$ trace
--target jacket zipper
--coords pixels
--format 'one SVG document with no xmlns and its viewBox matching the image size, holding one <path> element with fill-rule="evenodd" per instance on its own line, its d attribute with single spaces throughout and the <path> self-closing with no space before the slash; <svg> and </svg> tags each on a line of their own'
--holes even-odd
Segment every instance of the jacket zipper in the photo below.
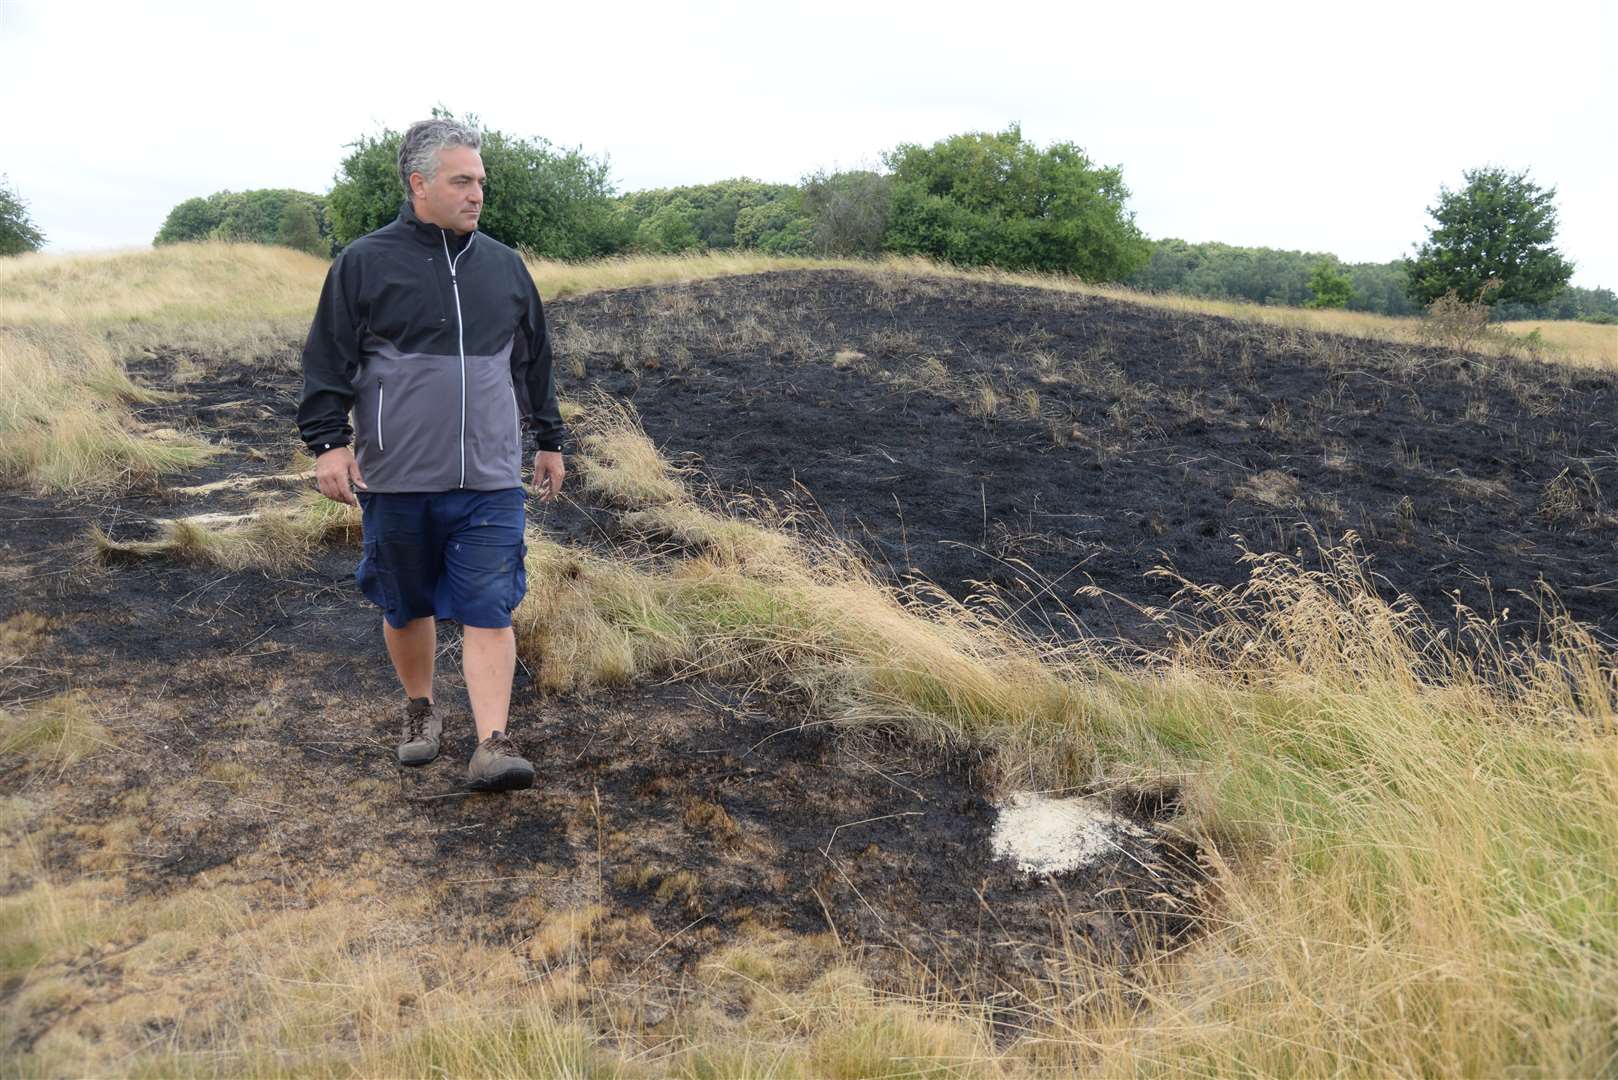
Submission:
<svg viewBox="0 0 1618 1080">
<path fill-rule="evenodd" d="M 447 232 L 441 229 L 441 239 L 451 278 L 457 315 L 458 348 L 460 364 L 461 392 L 459 449 L 460 453 L 460 473 L 459 488 L 465 488 L 466 470 L 465 440 L 467 411 L 466 388 L 466 364 L 464 346 L 464 325 L 458 288 L 457 271 L 457 262 L 470 248 L 476 233 L 470 235 L 461 253 L 451 258 L 447 243 Z"/>
<path fill-rule="evenodd" d="M 380 376 L 378 382 L 378 398 L 376 420 L 378 450 L 385 453 L 385 443 L 383 435 L 383 415 L 384 383 Z"/>
</svg>

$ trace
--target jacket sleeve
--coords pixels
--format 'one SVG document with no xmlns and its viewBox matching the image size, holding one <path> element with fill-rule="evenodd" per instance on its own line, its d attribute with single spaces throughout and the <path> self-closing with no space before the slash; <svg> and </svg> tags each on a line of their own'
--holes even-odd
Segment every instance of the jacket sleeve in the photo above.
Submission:
<svg viewBox="0 0 1618 1080">
<path fill-rule="evenodd" d="M 534 433 L 536 449 L 547 451 L 560 451 L 567 432 L 559 412 L 553 368 L 552 347 L 540 296 L 526 265 L 518 258 L 516 271 L 528 298 L 513 347 L 511 362 L 514 387 L 518 396 L 519 408 L 528 428 Z"/>
<path fill-rule="evenodd" d="M 314 456 L 333 448 L 349 445 L 353 436 L 348 416 L 354 399 L 354 383 L 360 364 L 360 343 L 363 327 L 356 303 L 358 294 L 357 263 L 342 254 L 330 266 L 302 355 L 303 390 L 297 413 L 299 434 Z"/>
</svg>

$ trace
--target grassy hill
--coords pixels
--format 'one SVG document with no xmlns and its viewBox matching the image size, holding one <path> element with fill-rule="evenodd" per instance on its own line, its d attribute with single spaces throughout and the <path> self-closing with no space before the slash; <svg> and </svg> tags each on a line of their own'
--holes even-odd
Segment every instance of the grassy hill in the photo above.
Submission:
<svg viewBox="0 0 1618 1080">
<path fill-rule="evenodd" d="M 7 592 L 0 602 L 0 1046 L 22 1073 L 998 1076 L 1142 1073 L 1601 1073 L 1618 1060 L 1618 658 L 1597 630 L 1614 617 L 1600 565 L 1611 552 L 1609 358 L 1495 338 L 1462 352 L 1399 320 L 1211 305 L 913 263 L 789 264 L 742 256 L 535 267 L 550 308 L 576 441 L 569 502 L 533 516 L 512 734 L 541 768 L 536 791 L 516 798 L 470 796 L 456 783 L 471 739 L 451 637 L 440 676 L 450 744 L 440 764 L 404 775 L 392 765 L 393 680 L 351 576 L 357 523 L 311 496 L 293 427 L 297 349 L 324 264 L 272 248 L 179 245 L 156 252 L 0 264 L 0 541 Z M 1111 831 L 1093 862 L 1046 880 L 1019 872 L 994 847 L 1002 815 L 1034 791 L 1083 797 Z"/>
</svg>

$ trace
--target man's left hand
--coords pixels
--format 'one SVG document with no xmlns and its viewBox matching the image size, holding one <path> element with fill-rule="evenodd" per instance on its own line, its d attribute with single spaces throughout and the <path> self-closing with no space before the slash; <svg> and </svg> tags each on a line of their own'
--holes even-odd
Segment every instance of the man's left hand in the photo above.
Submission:
<svg viewBox="0 0 1618 1080">
<path fill-rule="evenodd" d="M 533 488 L 543 502 L 553 501 L 560 493 L 566 472 L 562 453 L 541 450 L 535 453 L 533 465 Z"/>
</svg>

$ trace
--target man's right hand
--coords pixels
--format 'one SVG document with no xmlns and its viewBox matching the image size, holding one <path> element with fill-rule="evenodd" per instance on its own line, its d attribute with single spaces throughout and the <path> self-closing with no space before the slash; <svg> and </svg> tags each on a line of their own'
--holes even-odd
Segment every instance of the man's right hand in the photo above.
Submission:
<svg viewBox="0 0 1618 1080">
<path fill-rule="evenodd" d="M 331 449 L 320 454 L 316 462 L 316 480 L 319 491 L 329 499 L 355 506 L 359 505 L 352 488 L 366 489 L 351 448 L 345 446 Z"/>
</svg>

